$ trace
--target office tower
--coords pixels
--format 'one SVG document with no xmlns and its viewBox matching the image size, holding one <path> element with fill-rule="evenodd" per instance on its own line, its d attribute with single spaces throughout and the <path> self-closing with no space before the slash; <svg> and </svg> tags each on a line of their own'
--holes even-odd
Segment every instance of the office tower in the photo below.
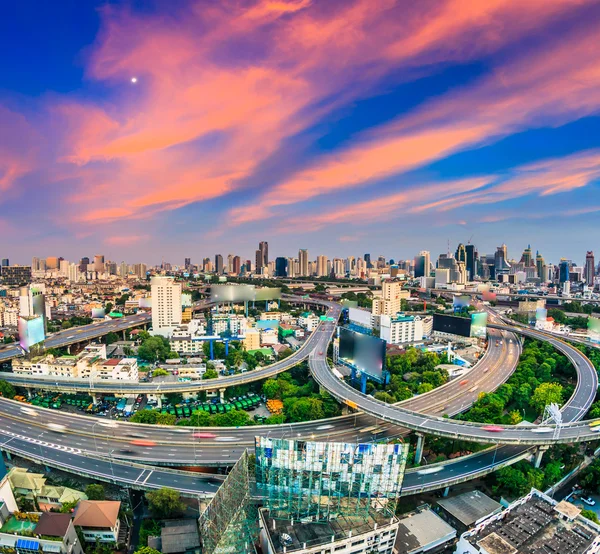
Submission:
<svg viewBox="0 0 600 554">
<path fill-rule="evenodd" d="M 61 275 L 66 277 L 68 274 L 68 270 L 70 263 L 69 261 L 65 260 L 61 260 L 59 266 L 59 271 Z"/>
<path fill-rule="evenodd" d="M 463 243 L 459 243 L 455 254 L 455 258 L 458 262 L 462 262 L 467 263 L 467 254 L 465 246 Z"/>
<path fill-rule="evenodd" d="M 308 250 L 306 249 L 300 249 L 298 254 L 299 264 L 299 275 L 304 277 L 309 275 L 309 271 Z"/>
<path fill-rule="evenodd" d="M 205 272 L 210 272 L 212 269 L 212 264 L 210 258 L 206 257 L 204 258 L 203 259 L 202 266 L 202 270 Z"/>
<path fill-rule="evenodd" d="M 449 270 L 447 283 L 453 283 L 464 284 L 467 278 L 467 274 L 465 262 L 458 261 L 451 255 L 445 254 L 441 254 L 438 259 L 437 265 L 437 269 Z M 444 275 L 444 273 L 439 273 L 439 275 Z"/>
<path fill-rule="evenodd" d="M 68 270 L 67 279 L 72 283 L 78 282 L 80 274 L 78 264 L 72 263 L 69 266 Z"/>
<path fill-rule="evenodd" d="M 239 275 L 241 272 L 241 260 L 240 256 L 235 256 L 233 257 L 232 262 L 232 273 L 235 275 Z"/>
<path fill-rule="evenodd" d="M 40 262 L 39 258 L 35 257 L 33 257 L 31 266 L 32 272 L 34 271 L 38 271 L 40 270 L 40 266 L 39 262 Z"/>
<path fill-rule="evenodd" d="M 545 261 L 542 255 L 537 250 L 536 255 L 536 261 L 535 261 L 538 278 L 543 282 L 545 283 L 547 275 L 546 277 L 545 265 Z"/>
<path fill-rule="evenodd" d="M 298 261 L 293 258 L 287 258 L 287 277 L 291 278 L 296 277 L 297 273 L 297 262 Z"/>
<path fill-rule="evenodd" d="M 386 267 L 386 260 L 384 256 L 380 255 L 381 256 L 378 256 L 377 264 L 377 268 L 380 269 L 382 269 Z"/>
<path fill-rule="evenodd" d="M 275 261 L 275 277 L 288 277 L 288 260 L 284 257 L 277 257 Z"/>
<path fill-rule="evenodd" d="M 184 261 L 184 266 L 185 270 L 189 270 L 191 266 L 191 258 L 185 258 Z"/>
<path fill-rule="evenodd" d="M 478 273 L 478 254 L 476 249 L 473 244 L 468 244 L 465 246 L 466 264 L 467 276 L 469 281 L 474 280 Z"/>
<path fill-rule="evenodd" d="M 117 266 L 116 262 L 109 261 L 105 264 L 106 270 L 106 272 L 110 275 L 117 275 Z"/>
<path fill-rule="evenodd" d="M 317 277 L 321 277 L 329 275 L 328 274 L 328 270 L 327 265 L 328 259 L 327 257 L 323 255 L 319 255 L 317 258 L 317 266 L 316 271 Z"/>
<path fill-rule="evenodd" d="M 366 264 L 367 269 L 371 269 L 373 267 L 371 261 L 371 257 L 370 253 L 365 253 L 364 256 L 364 260 Z"/>
<path fill-rule="evenodd" d="M 182 287 L 181 283 L 176 283 L 173 277 L 159 276 L 153 276 L 151 282 L 152 318 L 153 334 L 157 334 L 168 337 L 172 334 L 173 328 L 181 324 L 182 316 Z"/>
<path fill-rule="evenodd" d="M 587 251 L 586 255 L 586 259 L 584 273 L 584 277 L 586 284 L 590 287 L 594 287 L 595 260 L 593 251 Z"/>
<path fill-rule="evenodd" d="M 98 272 L 99 273 L 103 273 L 105 269 L 104 265 L 105 261 L 104 255 L 95 255 L 94 258 L 94 271 Z"/>
<path fill-rule="evenodd" d="M 19 307 L 19 316 L 26 318 L 41 317 L 43 321 L 44 331 L 46 333 L 47 325 L 47 320 L 50 315 L 47 310 L 45 298 L 43 291 L 41 289 L 34 286 L 29 286 L 20 288 Z"/>
<path fill-rule="evenodd" d="M 263 252 L 259 249 L 255 251 L 255 273 L 257 274 L 261 274 L 264 266 L 263 256 Z"/>
<path fill-rule="evenodd" d="M 267 266 L 269 264 L 268 247 L 268 242 L 264 241 L 263 241 L 259 243 L 259 250 L 261 251 L 262 255 L 262 260 L 263 266 Z"/>
<path fill-rule="evenodd" d="M 344 261 L 340 258 L 334 258 L 332 266 L 332 270 L 334 275 L 336 278 L 340 278 L 344 277 L 346 273 L 344 265 Z"/>
<path fill-rule="evenodd" d="M 122 261 L 120 265 L 120 269 L 119 271 L 120 277 L 125 278 L 128 274 L 129 273 L 127 264 L 123 261 Z"/>
<path fill-rule="evenodd" d="M 571 261 L 562 258 L 559 264 L 559 283 L 563 283 L 570 280 L 570 275 Z"/>
<path fill-rule="evenodd" d="M 226 273 L 228 274 L 232 273 L 233 269 L 233 259 L 234 255 L 233 254 L 229 254 L 227 258 L 227 264 Z"/>
<path fill-rule="evenodd" d="M 425 277 L 429 276 L 431 270 L 430 255 L 429 251 L 421 251 L 415 258 L 415 270 L 414 275 L 416 278 L 421 277 Z"/>
<path fill-rule="evenodd" d="M 141 279 L 145 279 L 146 278 L 147 268 L 146 264 L 140 263 L 138 264 L 134 264 L 133 268 L 133 272 L 137 277 Z"/>
<path fill-rule="evenodd" d="M 215 265 L 214 269 L 216 274 L 221 275 L 223 272 L 223 256 L 219 254 L 218 253 L 215 257 Z"/>
<path fill-rule="evenodd" d="M 87 272 L 90 261 L 88 257 L 82 257 L 79 264 L 79 270 L 82 274 L 83 273 Z M 47 261 L 46 264 L 47 266 Z"/>
<path fill-rule="evenodd" d="M 498 279 L 498 274 L 505 272 L 510 269 L 510 265 L 507 260 L 507 248 L 505 244 L 497 248 L 494 258 L 495 278 Z"/>
<path fill-rule="evenodd" d="M 533 265 L 533 259 L 531 247 L 529 244 L 528 246 L 523 252 L 520 262 L 525 267 L 529 267 Z"/>
<path fill-rule="evenodd" d="M 49 270 L 54 270 L 58 269 L 59 264 L 59 260 L 58 257 L 47 257 L 46 260 L 46 268 Z"/>
<path fill-rule="evenodd" d="M 1 263 L 2 267 L 8 267 L 9 265 L 9 259 L 5 259 L 7 258 L 3 259 L 2 259 Z"/>
</svg>

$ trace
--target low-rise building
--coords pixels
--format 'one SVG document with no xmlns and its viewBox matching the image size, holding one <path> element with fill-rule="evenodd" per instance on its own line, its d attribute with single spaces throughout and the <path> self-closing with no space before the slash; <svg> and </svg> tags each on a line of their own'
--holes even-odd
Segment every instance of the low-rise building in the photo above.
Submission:
<svg viewBox="0 0 600 554">
<path fill-rule="evenodd" d="M 581 509 L 565 501 L 558 502 L 533 488 L 528 495 L 512 503 L 504 510 L 481 521 L 472 529 L 462 534 L 455 550 L 463 554 L 515 554 L 519 553 L 594 554 L 600 552 L 600 526 L 581 516 Z"/>
<path fill-rule="evenodd" d="M 500 504 L 480 491 L 474 490 L 451 497 L 440 499 L 437 504 L 442 508 L 440 515 L 453 527 L 460 533 L 461 533 L 472 527 L 477 525 L 482 521 L 492 515 L 499 513 L 503 507 Z"/>
<path fill-rule="evenodd" d="M 242 343 L 247 352 L 248 351 L 255 350 L 260 348 L 260 336 L 261 334 L 259 329 L 251 328 L 246 330 L 245 337 Z"/>
<path fill-rule="evenodd" d="M 423 324 L 421 316 L 410 316 L 400 312 L 394 318 L 387 315 L 380 315 L 380 337 L 389 344 L 403 344 L 423 341 Z"/>
<path fill-rule="evenodd" d="M 318 522 L 306 523 L 290 520 L 271 518 L 267 509 L 259 509 L 260 541 L 262 552 L 266 554 L 280 554 L 284 553 L 313 554 L 329 553 L 342 554 L 365 554 L 369 553 L 392 554 L 398 528 L 398 518 L 388 518 L 377 512 L 371 512 L 367 518 L 340 515 L 336 518 L 326 522 Z"/>
<path fill-rule="evenodd" d="M 94 501 L 86 500 L 79 502 L 76 509 L 73 521 L 74 525 L 80 528 L 86 542 L 117 543 L 118 539 L 120 525 L 119 514 L 121 502 L 117 501 Z"/>
<path fill-rule="evenodd" d="M 314 314 L 310 312 L 305 312 L 299 316 L 298 320 L 298 324 L 303 328 L 310 332 L 314 331 L 318 326 L 320 322 L 320 318 Z"/>
<path fill-rule="evenodd" d="M 457 533 L 455 529 L 446 522 L 427 505 L 424 505 L 413 512 L 405 515 L 400 518 L 395 547 L 395 554 L 418 554 L 430 552 L 436 552 L 456 539 Z"/>
</svg>

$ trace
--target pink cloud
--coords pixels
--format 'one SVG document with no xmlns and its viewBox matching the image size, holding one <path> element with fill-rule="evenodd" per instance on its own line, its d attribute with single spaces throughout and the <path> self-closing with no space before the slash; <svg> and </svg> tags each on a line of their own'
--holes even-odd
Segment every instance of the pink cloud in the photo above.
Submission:
<svg viewBox="0 0 600 554">
<path fill-rule="evenodd" d="M 127 246 L 139 243 L 140 242 L 145 241 L 150 237 L 147 235 L 120 235 L 116 236 L 111 236 L 106 238 L 104 242 L 109 245 L 118 246 Z"/>
</svg>

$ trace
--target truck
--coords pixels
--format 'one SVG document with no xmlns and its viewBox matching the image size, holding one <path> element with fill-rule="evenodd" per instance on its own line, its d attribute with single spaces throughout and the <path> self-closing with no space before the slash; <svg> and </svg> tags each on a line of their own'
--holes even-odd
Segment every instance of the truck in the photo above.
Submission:
<svg viewBox="0 0 600 554">
<path fill-rule="evenodd" d="M 133 410 L 135 402 L 135 397 L 131 397 L 126 400 L 125 408 L 124 406 L 123 410 L 123 414 L 127 416 L 131 415 L 133 412 Z"/>
</svg>

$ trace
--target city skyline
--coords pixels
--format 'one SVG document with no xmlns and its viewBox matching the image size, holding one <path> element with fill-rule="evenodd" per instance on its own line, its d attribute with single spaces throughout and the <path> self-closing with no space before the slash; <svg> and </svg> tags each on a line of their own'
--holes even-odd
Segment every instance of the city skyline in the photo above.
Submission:
<svg viewBox="0 0 600 554">
<path fill-rule="evenodd" d="M 600 6 L 588 0 L 521 3 L 503 0 L 488 4 L 448 0 L 408 6 L 391 0 L 374 7 L 365 0 L 342 2 L 250 0 L 234 4 L 195 2 L 120 5 L 95 2 L 41 6 L 28 1 L 6 7 L 0 45 L 14 54 L 0 62 L 4 78 L 0 99 L 0 229 L 8 249 L 1 255 L 22 263 L 51 251 L 73 259 L 85 252 L 110 251 L 113 258 L 158 262 L 162 256 L 180 259 L 192 255 L 190 245 L 201 252 L 246 252 L 254 260 L 255 244 L 267 235 L 273 254 L 303 248 L 329 256 L 368 251 L 408 258 L 424 248 L 436 253 L 436 244 L 465 242 L 472 236 L 480 251 L 493 251 L 500 235 L 511 251 L 530 241 L 549 259 L 558 260 L 594 233 L 599 210 L 600 145 L 596 127 L 600 100 L 594 48 L 600 20 Z M 577 246 L 581 264 L 592 244 Z"/>
</svg>

